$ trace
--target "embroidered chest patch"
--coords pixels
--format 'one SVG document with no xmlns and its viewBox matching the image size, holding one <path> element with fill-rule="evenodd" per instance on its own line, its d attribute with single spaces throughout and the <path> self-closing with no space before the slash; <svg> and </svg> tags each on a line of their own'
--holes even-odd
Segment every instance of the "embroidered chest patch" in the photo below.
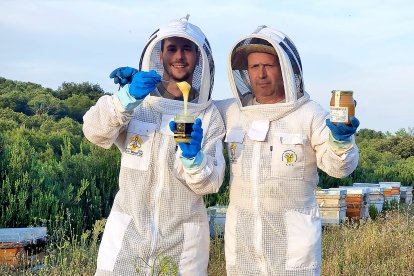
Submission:
<svg viewBox="0 0 414 276">
<path fill-rule="evenodd" d="M 282 160 L 285 164 L 287 166 L 294 166 L 297 160 L 297 156 L 295 152 L 292 150 L 287 150 L 282 153 Z"/>
<path fill-rule="evenodd" d="M 237 145 L 235 143 L 231 143 L 229 147 L 229 159 L 230 163 L 237 163 L 237 158 L 236 154 L 237 150 Z"/>
<path fill-rule="evenodd" d="M 127 145 L 127 147 L 125 151 L 130 154 L 141 156 L 143 155 L 143 151 L 141 149 L 143 141 L 139 134 L 135 134 L 135 135 L 129 137 L 129 141 Z"/>
</svg>

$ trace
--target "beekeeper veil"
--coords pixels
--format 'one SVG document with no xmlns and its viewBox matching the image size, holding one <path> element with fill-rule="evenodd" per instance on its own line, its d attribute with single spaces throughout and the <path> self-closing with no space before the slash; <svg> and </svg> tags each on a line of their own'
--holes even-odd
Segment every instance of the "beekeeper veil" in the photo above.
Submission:
<svg viewBox="0 0 414 276">
<path fill-rule="evenodd" d="M 197 97 L 191 103 L 204 104 L 210 99 L 214 81 L 214 64 L 212 56 L 211 48 L 207 39 L 201 30 L 196 26 L 188 22 L 189 14 L 185 17 L 178 20 L 173 20 L 153 33 L 150 37 L 149 41 L 145 47 L 142 54 L 139 67 L 140 71 L 147 71 L 154 70 L 163 77 L 164 67 L 160 57 L 161 51 L 166 50 L 161 48 L 165 39 L 175 37 L 183 38 L 192 42 L 196 45 L 198 57 L 197 57 L 191 85 L 194 90 L 198 93 Z"/>
<path fill-rule="evenodd" d="M 235 96 L 239 101 L 240 108 L 253 104 L 254 94 L 249 76 L 247 60 L 248 55 L 254 52 L 271 54 L 276 56 L 280 64 L 284 90 L 285 94 L 285 100 L 278 103 L 286 105 L 293 104 L 305 95 L 302 74 L 302 66 L 300 58 L 295 46 L 289 38 L 281 32 L 265 26 L 259 26 L 252 34 L 238 41 L 233 48 L 229 57 L 229 70 L 230 82 Z"/>
</svg>

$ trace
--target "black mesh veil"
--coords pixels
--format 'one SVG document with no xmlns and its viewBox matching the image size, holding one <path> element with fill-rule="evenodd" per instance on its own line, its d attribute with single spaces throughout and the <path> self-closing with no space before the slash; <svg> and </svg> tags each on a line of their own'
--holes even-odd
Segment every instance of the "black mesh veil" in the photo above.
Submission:
<svg viewBox="0 0 414 276">
<path fill-rule="evenodd" d="M 163 39 L 170 37 L 181 37 L 190 40 L 197 46 L 198 52 L 198 57 L 193 76 L 193 81 L 191 85 L 193 88 L 200 92 L 200 101 L 210 100 L 213 88 L 215 68 L 214 62 L 210 45 L 207 39 L 205 37 L 202 44 L 191 36 L 191 32 L 182 34 L 178 32 L 175 36 L 172 31 L 170 35 L 160 34 L 160 30 L 156 30 L 151 36 L 141 55 L 139 67 L 139 70 L 155 70 L 158 74 L 163 75 L 164 67 L 160 60 L 161 44 Z M 145 61 L 145 59 L 149 54 L 149 60 Z M 205 95 L 201 95 L 202 92 Z M 148 63 L 144 64 L 144 62 Z"/>
<path fill-rule="evenodd" d="M 281 33 L 262 34 L 258 28 L 258 33 L 255 33 L 237 43 L 232 50 L 231 59 L 231 68 L 234 82 L 238 96 L 243 104 L 245 98 L 253 94 L 247 68 L 247 55 L 253 52 L 264 52 L 278 56 L 281 67 L 283 80 L 284 81 L 286 97 L 287 100 L 293 100 L 301 98 L 304 94 L 304 87 L 302 73 L 302 66 L 299 54 L 296 48 L 289 38 Z M 289 92 L 291 96 L 289 97 Z"/>
</svg>

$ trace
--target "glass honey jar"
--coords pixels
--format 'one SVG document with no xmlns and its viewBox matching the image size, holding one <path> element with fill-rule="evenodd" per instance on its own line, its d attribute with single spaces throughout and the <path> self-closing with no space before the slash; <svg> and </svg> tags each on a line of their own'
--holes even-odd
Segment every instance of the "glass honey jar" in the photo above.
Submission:
<svg viewBox="0 0 414 276">
<path fill-rule="evenodd" d="M 193 130 L 193 126 L 195 121 L 195 117 L 193 115 L 189 114 L 177 114 L 174 119 L 176 126 L 174 133 L 174 139 L 177 143 L 178 142 L 190 143 L 191 135 L 191 134 Z"/>
<path fill-rule="evenodd" d="M 188 106 L 188 98 L 191 87 L 191 85 L 185 81 L 181 82 L 177 82 L 177 85 L 183 95 L 184 109 L 184 114 L 177 114 L 174 119 L 176 126 L 174 133 L 174 140 L 177 142 L 190 143 L 191 135 L 193 129 L 193 125 L 195 121 L 195 117 L 187 112 Z"/>
<path fill-rule="evenodd" d="M 355 115 L 355 103 L 353 97 L 353 91 L 333 90 L 332 95 L 330 101 L 330 121 L 334 124 L 340 123 L 340 122 L 344 123 L 348 125 L 350 124 L 350 118 Z"/>
</svg>

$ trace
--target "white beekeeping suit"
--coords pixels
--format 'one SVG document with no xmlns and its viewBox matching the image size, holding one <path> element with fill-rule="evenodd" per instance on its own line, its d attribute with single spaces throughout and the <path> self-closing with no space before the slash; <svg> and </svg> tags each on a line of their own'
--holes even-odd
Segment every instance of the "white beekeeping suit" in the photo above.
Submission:
<svg viewBox="0 0 414 276">
<path fill-rule="evenodd" d="M 321 223 L 318 206 L 314 194 L 314 190 L 318 182 L 317 167 L 334 177 L 346 177 L 356 168 L 358 161 L 358 150 L 354 141 L 341 150 L 329 143 L 329 130 L 324 123 L 329 114 L 319 105 L 310 99 L 303 86 L 301 60 L 293 43 L 282 33 L 262 25 L 251 35 L 240 40 L 233 48 L 229 57 L 229 74 L 230 82 L 235 98 L 216 102 L 226 124 L 226 136 L 225 140 L 231 165 L 230 188 L 230 202 L 226 217 L 225 234 L 225 250 L 227 275 L 319 275 L 321 262 Z M 284 100 L 270 104 L 258 104 L 252 91 L 247 64 L 247 55 L 255 51 L 274 54 L 279 60 L 285 93 Z"/>
<path fill-rule="evenodd" d="M 172 268 L 169 273 L 173 274 L 175 266 L 179 275 L 206 275 L 209 255 L 209 229 L 203 195 L 217 192 L 222 184 L 224 172 L 224 162 L 222 140 L 225 133 L 224 125 L 220 115 L 210 98 L 214 75 L 214 65 L 209 44 L 201 30 L 184 19 L 173 21 L 157 30 L 151 37 L 143 52 L 140 63 L 140 70 L 144 71 L 155 70 L 162 75 L 163 66 L 160 60 L 160 44 L 163 39 L 171 37 L 185 38 L 195 43 L 200 51 L 193 79 L 192 87 L 198 91 L 198 97 L 188 105 L 188 112 L 202 120 L 203 133 L 202 148 L 203 158 L 201 164 L 192 168 L 184 167 L 180 159 L 181 149 L 174 140 L 168 124 L 176 114 L 183 112 L 183 102 L 162 97 L 155 90 L 130 112 L 123 107 L 117 94 L 104 96 L 85 114 L 83 130 L 88 140 L 101 147 L 108 148 L 114 143 L 119 149 L 122 155 L 119 179 L 119 189 L 106 224 L 98 255 L 96 275 L 152 275 L 167 267 Z"/>
</svg>

